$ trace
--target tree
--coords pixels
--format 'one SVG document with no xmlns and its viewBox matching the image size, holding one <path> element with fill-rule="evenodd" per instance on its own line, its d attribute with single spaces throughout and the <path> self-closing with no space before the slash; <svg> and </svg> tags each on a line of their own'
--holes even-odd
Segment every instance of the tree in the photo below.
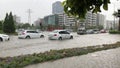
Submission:
<svg viewBox="0 0 120 68">
<path fill-rule="evenodd" d="M 15 22 L 13 18 L 12 12 L 10 12 L 9 17 L 9 23 L 10 33 L 15 33 L 15 23 L 14 25 Z"/>
<path fill-rule="evenodd" d="M 6 33 L 14 33 L 15 31 L 15 27 L 13 18 L 12 13 L 13 12 L 10 12 L 9 16 L 7 12 L 6 15 L 6 16 L 4 20 L 3 27 L 3 31 Z"/>
<path fill-rule="evenodd" d="M 6 16 L 4 20 L 3 27 L 3 32 L 8 33 L 8 26 L 9 28 L 8 21 L 8 13 L 6 13 Z"/>
<path fill-rule="evenodd" d="M 85 13 L 86 15 L 87 11 L 91 11 L 95 13 L 100 12 L 101 12 L 101 7 L 103 4 L 103 9 L 106 10 L 108 10 L 108 5 L 110 2 L 110 0 L 66 0 L 63 2 L 64 10 L 68 15 L 72 15 L 79 18 L 85 18 Z"/>
<path fill-rule="evenodd" d="M 31 27 L 32 26 L 28 23 L 26 23 L 22 25 L 22 28 L 27 29 Z"/>
<path fill-rule="evenodd" d="M 0 23 L 0 30 L 2 30 L 3 24 L 1 20 Z"/>
</svg>

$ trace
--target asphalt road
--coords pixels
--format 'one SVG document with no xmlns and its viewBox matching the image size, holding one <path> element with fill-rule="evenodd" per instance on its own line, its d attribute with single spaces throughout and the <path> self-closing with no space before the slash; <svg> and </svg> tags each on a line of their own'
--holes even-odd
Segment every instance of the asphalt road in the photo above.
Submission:
<svg viewBox="0 0 120 68">
<path fill-rule="evenodd" d="M 114 43 L 118 41 L 120 41 L 120 35 L 112 35 L 107 33 L 103 34 L 94 34 L 82 35 L 78 35 L 75 33 L 73 33 L 74 37 L 74 39 L 68 39 L 60 41 L 61 40 L 49 40 L 47 36 L 48 36 L 48 32 L 44 32 L 45 36 L 45 38 L 29 39 L 18 39 L 18 37 L 16 36 L 10 36 L 10 41 L 0 42 L 0 57 L 15 56 L 27 54 L 37 53 L 51 50 L 52 49 L 61 49 L 68 48 L 83 47 L 96 45 L 107 44 Z"/>
</svg>

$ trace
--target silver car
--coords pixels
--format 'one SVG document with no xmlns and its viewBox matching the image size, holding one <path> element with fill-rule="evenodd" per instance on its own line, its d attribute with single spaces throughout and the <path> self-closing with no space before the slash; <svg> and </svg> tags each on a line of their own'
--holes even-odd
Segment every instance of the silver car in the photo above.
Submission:
<svg viewBox="0 0 120 68">
<path fill-rule="evenodd" d="M 51 32 L 48 36 L 49 39 L 56 39 L 60 40 L 65 39 L 73 39 L 73 35 L 67 31 L 65 30 L 55 30 Z"/>
<path fill-rule="evenodd" d="M 8 35 L 4 34 L 0 34 L 0 41 L 10 40 L 10 37 Z"/>
<path fill-rule="evenodd" d="M 34 38 L 41 38 L 45 36 L 40 32 L 40 33 L 34 30 L 25 30 L 19 33 L 18 34 L 18 38 L 23 38 L 27 39 Z"/>
</svg>

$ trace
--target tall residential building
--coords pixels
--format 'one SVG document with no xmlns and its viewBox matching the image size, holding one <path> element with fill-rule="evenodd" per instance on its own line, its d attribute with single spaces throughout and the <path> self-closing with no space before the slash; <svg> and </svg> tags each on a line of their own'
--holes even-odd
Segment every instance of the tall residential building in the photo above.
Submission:
<svg viewBox="0 0 120 68">
<path fill-rule="evenodd" d="M 105 16 L 101 14 L 97 14 L 97 26 L 104 26 L 106 21 Z"/>
<path fill-rule="evenodd" d="M 64 9 L 61 2 L 59 1 L 58 1 L 52 4 L 52 14 L 59 14 L 64 13 Z"/>
<path fill-rule="evenodd" d="M 58 21 L 60 26 L 64 25 L 67 26 L 74 26 L 76 21 L 75 22 L 75 18 L 71 16 L 66 15 L 68 14 L 62 13 L 64 14 L 57 14 L 58 16 Z"/>
<path fill-rule="evenodd" d="M 104 26 L 105 22 L 105 16 L 102 14 L 97 14 L 97 25 L 101 25 Z"/>
<path fill-rule="evenodd" d="M 89 27 L 96 26 L 96 24 L 97 14 L 93 13 L 90 11 L 88 11 L 86 15 L 85 24 L 86 22 L 86 27 Z"/>
</svg>

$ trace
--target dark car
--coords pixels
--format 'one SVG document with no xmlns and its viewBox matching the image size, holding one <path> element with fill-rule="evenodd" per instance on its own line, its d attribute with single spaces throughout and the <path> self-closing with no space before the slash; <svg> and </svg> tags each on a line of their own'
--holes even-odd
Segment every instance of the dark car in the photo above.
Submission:
<svg viewBox="0 0 120 68">
<path fill-rule="evenodd" d="M 84 28 L 80 28 L 77 30 L 77 34 L 84 35 L 82 34 L 86 34 L 86 30 Z"/>
</svg>

